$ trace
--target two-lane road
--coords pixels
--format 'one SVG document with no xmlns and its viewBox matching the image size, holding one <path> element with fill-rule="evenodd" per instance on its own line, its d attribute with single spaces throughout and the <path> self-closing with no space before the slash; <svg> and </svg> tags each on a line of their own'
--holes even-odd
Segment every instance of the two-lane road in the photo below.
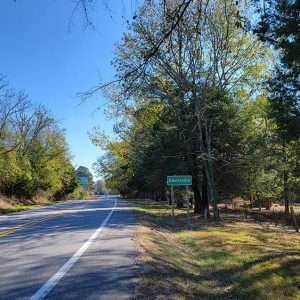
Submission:
<svg viewBox="0 0 300 300">
<path fill-rule="evenodd" d="M 105 197 L 94 201 L 73 201 L 15 214 L 0 216 L 0 299 L 114 299 L 128 299 L 132 297 L 134 292 L 135 280 L 133 269 L 137 253 L 133 238 L 135 231 L 135 224 L 134 215 L 125 202 L 115 197 Z"/>
</svg>

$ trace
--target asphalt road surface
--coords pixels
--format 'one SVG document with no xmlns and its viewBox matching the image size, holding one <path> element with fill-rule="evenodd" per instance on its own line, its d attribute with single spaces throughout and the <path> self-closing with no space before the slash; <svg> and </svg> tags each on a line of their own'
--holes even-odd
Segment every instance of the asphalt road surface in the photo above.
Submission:
<svg viewBox="0 0 300 300">
<path fill-rule="evenodd" d="M 33 299 L 111 299 L 115 300 L 132 298 L 134 293 L 136 279 L 134 273 L 135 263 L 137 252 L 133 237 L 135 233 L 135 220 L 132 212 L 126 203 L 117 197 L 107 196 L 97 200 L 77 201 L 70 201 L 29 211 L 0 216 L 0 300 Z"/>
</svg>

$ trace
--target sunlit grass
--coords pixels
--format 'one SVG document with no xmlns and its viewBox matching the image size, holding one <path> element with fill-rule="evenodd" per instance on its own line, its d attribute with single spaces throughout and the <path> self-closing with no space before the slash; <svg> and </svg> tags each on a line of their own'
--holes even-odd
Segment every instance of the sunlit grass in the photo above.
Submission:
<svg viewBox="0 0 300 300">
<path fill-rule="evenodd" d="M 35 204 L 31 205 L 23 205 L 7 206 L 3 208 L 0 208 L 0 213 L 2 214 L 6 214 L 10 213 L 23 211 L 35 208 L 40 206 L 42 206 L 38 204 Z"/>
<path fill-rule="evenodd" d="M 145 251 L 141 258 L 145 264 L 140 274 L 138 298 L 145 299 L 274 299 L 300 299 L 300 235 L 285 227 L 275 227 L 267 223 L 260 224 L 249 220 L 232 220 L 232 218 L 226 218 L 219 223 L 206 223 L 194 215 L 191 220 L 191 230 L 186 230 L 185 209 L 176 210 L 176 228 L 173 232 L 171 225 L 171 213 L 169 205 L 148 201 L 141 201 L 134 200 L 130 201 L 136 212 L 138 225 L 138 242 Z"/>
</svg>

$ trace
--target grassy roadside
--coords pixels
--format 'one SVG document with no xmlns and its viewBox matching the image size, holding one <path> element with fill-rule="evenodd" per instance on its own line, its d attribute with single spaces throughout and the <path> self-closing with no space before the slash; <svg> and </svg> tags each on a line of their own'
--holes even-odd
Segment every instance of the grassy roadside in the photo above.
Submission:
<svg viewBox="0 0 300 300">
<path fill-rule="evenodd" d="M 51 201 L 44 198 L 41 199 L 41 201 L 37 200 L 33 201 L 27 201 L 30 203 L 18 203 L 18 202 L 11 199 L 8 200 L 0 197 L 0 215 L 3 214 L 7 214 L 11 213 L 24 211 L 33 209 L 45 206 L 52 205 L 63 202 L 72 201 L 77 201 L 83 200 L 83 199 L 69 199 L 58 201 Z M 90 200 L 94 200 L 99 198 L 99 196 L 88 196 L 84 198 L 86 201 Z"/>
<path fill-rule="evenodd" d="M 45 206 L 57 204 L 62 202 L 73 201 L 77 201 L 74 199 L 69 199 L 58 201 L 52 201 L 48 200 L 45 198 L 34 200 L 29 200 L 23 201 L 26 203 L 21 203 L 21 202 L 14 199 L 0 198 L 0 215 L 3 214 L 7 214 L 11 213 L 24 211 L 33 209 Z M 95 197 L 93 196 L 89 196 L 84 199 L 86 200 L 91 200 L 96 199 L 100 196 Z"/>
<path fill-rule="evenodd" d="M 0 214 L 6 214 L 23 211 L 32 209 L 48 205 L 52 204 L 51 203 L 48 199 L 40 197 L 41 198 L 35 198 L 30 200 L 28 199 L 8 198 L 0 195 Z"/>
<path fill-rule="evenodd" d="M 48 204 L 37 204 L 25 205 L 27 204 L 21 205 L 22 204 L 18 205 L 9 205 L 5 207 L 0 207 L 0 214 L 6 214 L 10 213 L 23 211 L 32 209 L 47 205 L 50 205 Z"/>
<path fill-rule="evenodd" d="M 139 280 L 137 292 L 137 299 L 274 299 L 300 299 L 300 235 L 285 227 L 275 227 L 269 224 L 261 224 L 248 220 L 241 220 L 235 217 L 225 217 L 219 224 L 212 223 L 206 224 L 197 216 L 192 217 L 190 231 L 185 228 L 185 210 L 176 210 L 177 219 L 175 232 L 170 227 L 170 208 L 163 204 L 151 201 L 129 200 L 136 213 L 138 230 L 137 239 L 139 246 L 144 250 L 141 257 L 142 267 L 139 273 Z"/>
</svg>

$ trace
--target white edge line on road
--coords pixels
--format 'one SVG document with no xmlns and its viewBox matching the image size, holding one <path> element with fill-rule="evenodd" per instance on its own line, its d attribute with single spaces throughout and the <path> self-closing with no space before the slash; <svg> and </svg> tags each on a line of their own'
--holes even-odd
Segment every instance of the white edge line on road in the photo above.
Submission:
<svg viewBox="0 0 300 300">
<path fill-rule="evenodd" d="M 75 263 L 84 253 L 95 240 L 99 235 L 106 225 L 111 217 L 117 205 L 117 201 L 115 198 L 115 202 L 114 206 L 103 222 L 102 222 L 100 226 L 90 237 L 81 247 L 63 266 L 44 284 L 30 299 L 31 300 L 39 300 L 44 299 L 49 292 L 53 289 L 60 280 L 70 269 Z"/>
</svg>

